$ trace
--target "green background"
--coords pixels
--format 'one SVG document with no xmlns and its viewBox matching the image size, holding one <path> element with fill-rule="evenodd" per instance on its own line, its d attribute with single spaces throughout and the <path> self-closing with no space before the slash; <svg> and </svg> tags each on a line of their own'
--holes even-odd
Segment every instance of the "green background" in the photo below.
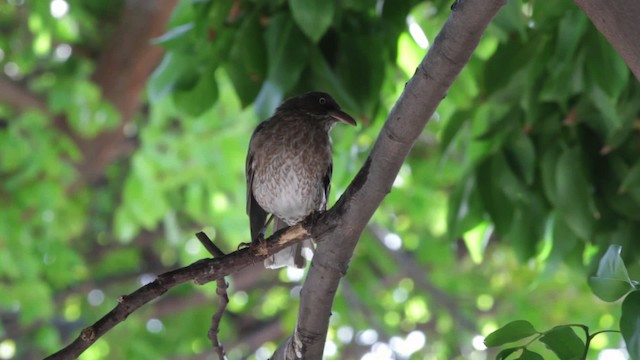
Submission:
<svg viewBox="0 0 640 360">
<path fill-rule="evenodd" d="M 0 101 L 0 358 L 37 359 L 58 350 L 115 306 L 118 296 L 132 292 L 155 275 L 209 256 L 192 234 L 203 229 L 226 252 L 250 238 L 245 205 L 244 161 L 250 133 L 286 96 L 316 89 L 330 92 L 359 123 L 357 129 L 339 126 L 333 131 L 334 165 L 331 205 L 341 194 L 364 161 L 388 113 L 427 50 L 415 29 L 432 42 L 450 13 L 450 3 L 442 1 L 180 1 L 173 11 L 165 34 L 153 41 L 166 50 L 156 70 L 146 80 L 135 117 L 125 119 L 92 78 L 112 31 L 123 18 L 124 1 L 16 1 L 0 2 L 0 64 L 4 79 L 42 101 L 43 109 L 18 107 L 6 91 Z M 367 353 L 394 353 L 397 359 L 494 359 L 498 349 L 482 350 L 482 338 L 512 320 L 527 319 L 538 331 L 569 323 L 585 324 L 592 331 L 618 328 L 621 305 L 603 302 L 592 293 L 587 281 L 610 244 L 619 244 L 631 278 L 638 278 L 640 219 L 640 85 L 617 54 L 573 2 L 509 1 L 490 25 L 480 45 L 419 138 L 388 195 L 363 234 L 335 300 L 325 353 L 328 359 L 358 359 Z M 132 314 L 82 355 L 81 359 L 214 359 L 206 332 L 217 305 L 215 285 L 186 284 Z M 265 359 L 291 332 L 296 320 L 300 274 L 289 270 L 267 271 L 256 266 L 230 278 L 230 303 L 219 334 L 230 358 Z M 86 179 L 81 165 L 94 161 L 77 145 L 124 124 L 133 149 L 109 162 L 94 178 Z M 603 334 L 592 340 L 589 358 L 595 360 L 602 349 L 621 347 L 620 334 Z M 61 18 L 52 16 L 52 3 L 70 6 Z M 552 358 L 541 343 L 530 348 Z"/>
</svg>

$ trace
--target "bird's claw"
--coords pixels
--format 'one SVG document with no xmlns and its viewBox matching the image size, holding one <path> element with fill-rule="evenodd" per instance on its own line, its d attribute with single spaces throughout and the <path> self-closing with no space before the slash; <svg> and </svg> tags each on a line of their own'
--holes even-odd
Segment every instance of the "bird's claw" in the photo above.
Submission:
<svg viewBox="0 0 640 360">
<path fill-rule="evenodd" d="M 243 242 L 238 245 L 238 250 L 246 248 L 255 249 L 256 249 L 257 253 L 261 255 L 266 254 L 267 250 L 267 244 L 263 233 L 259 233 L 257 237 L 250 242 L 248 243 Z"/>
</svg>

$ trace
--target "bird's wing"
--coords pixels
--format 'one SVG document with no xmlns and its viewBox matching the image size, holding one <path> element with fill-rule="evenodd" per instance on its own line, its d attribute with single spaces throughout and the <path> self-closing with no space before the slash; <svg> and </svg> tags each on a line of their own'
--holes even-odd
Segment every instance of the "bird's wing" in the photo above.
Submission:
<svg viewBox="0 0 640 360">
<path fill-rule="evenodd" d="M 250 225 L 252 242 L 255 239 L 264 226 L 267 218 L 267 213 L 257 202 L 253 194 L 252 187 L 254 175 L 254 166 L 253 145 L 252 147 L 253 140 L 259 131 L 264 128 L 265 122 L 262 122 L 255 130 L 251 138 L 248 154 L 247 153 L 245 172 L 246 170 L 246 195 L 247 199 L 246 208 L 247 213 L 250 219 Z"/>
</svg>

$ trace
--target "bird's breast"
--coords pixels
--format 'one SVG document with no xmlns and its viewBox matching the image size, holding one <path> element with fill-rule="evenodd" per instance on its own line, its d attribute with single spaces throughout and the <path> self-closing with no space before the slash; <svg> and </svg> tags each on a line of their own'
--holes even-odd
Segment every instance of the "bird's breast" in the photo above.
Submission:
<svg viewBox="0 0 640 360">
<path fill-rule="evenodd" d="M 331 162 L 331 144 L 327 133 L 308 131 L 293 133 L 299 136 L 275 136 L 278 140 L 253 149 L 254 158 L 253 165 L 254 177 L 252 187 L 253 194 L 259 205 L 268 212 L 277 216 L 290 225 L 295 224 L 314 211 L 322 209 L 326 204 L 323 179 Z"/>
</svg>

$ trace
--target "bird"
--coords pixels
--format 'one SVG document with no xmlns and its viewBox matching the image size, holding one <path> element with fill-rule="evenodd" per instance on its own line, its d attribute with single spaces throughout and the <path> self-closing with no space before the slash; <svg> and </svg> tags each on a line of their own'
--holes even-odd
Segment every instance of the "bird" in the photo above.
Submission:
<svg viewBox="0 0 640 360">
<path fill-rule="evenodd" d="M 329 133 L 336 123 L 343 123 L 353 126 L 357 124 L 353 117 L 343 111 L 334 99 L 325 92 L 313 91 L 286 99 L 275 111 L 273 115 L 259 124 L 255 129 L 251 137 L 246 162 L 246 177 L 247 197 L 246 210 L 249 217 L 252 245 L 264 239 L 269 215 L 275 218 L 273 232 L 298 223 L 314 212 L 326 210 L 333 168 L 332 147 Z M 312 241 L 307 241 L 290 246 L 267 258 L 264 262 L 265 267 L 274 269 L 286 266 L 298 268 L 304 268 L 313 250 Z"/>
</svg>

